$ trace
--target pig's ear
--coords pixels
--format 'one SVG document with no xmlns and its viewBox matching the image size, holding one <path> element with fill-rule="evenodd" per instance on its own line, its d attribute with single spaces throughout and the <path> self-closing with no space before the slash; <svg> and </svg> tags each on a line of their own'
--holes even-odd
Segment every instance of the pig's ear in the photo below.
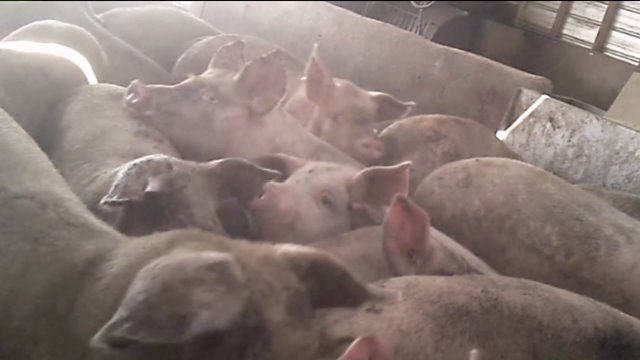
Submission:
<svg viewBox="0 0 640 360">
<path fill-rule="evenodd" d="M 349 346 L 338 360 L 393 360 L 393 356 L 391 350 L 377 336 L 371 335 L 367 335 L 358 338 Z"/>
<path fill-rule="evenodd" d="M 315 42 L 312 52 L 305 69 L 305 85 L 307 98 L 312 102 L 319 103 L 334 89 L 335 85 L 332 75 L 320 59 L 318 53 L 318 44 Z"/>
<path fill-rule="evenodd" d="M 268 112 L 279 104 L 286 91 L 286 71 L 282 62 L 282 57 L 281 50 L 275 50 L 265 55 L 256 58 L 245 65 L 235 78 L 236 84 L 240 92 L 247 99 L 250 110 L 258 114 Z"/>
<path fill-rule="evenodd" d="M 159 258 L 143 268 L 136 274 L 116 312 L 91 340 L 91 347 L 118 350 L 126 350 L 139 345 L 159 345 L 184 343 L 198 338 L 206 334 L 214 334 L 236 326 L 242 321 L 248 305 L 249 294 L 241 268 L 231 255 L 215 252 L 193 252 L 191 253 L 176 253 Z"/>
<path fill-rule="evenodd" d="M 421 273 L 422 269 L 429 260 L 432 254 L 432 249 L 429 242 L 430 238 L 430 219 L 427 213 L 407 197 L 399 194 L 394 197 L 383 223 L 383 249 L 388 266 L 395 276 L 417 275 Z"/>
<path fill-rule="evenodd" d="M 118 169 L 112 185 L 109 191 L 101 200 L 101 205 L 112 206 L 121 206 L 142 203 L 148 195 L 160 193 L 168 191 L 171 187 L 176 164 L 183 160 L 159 154 L 154 154 L 134 160 L 123 165 Z"/>
<path fill-rule="evenodd" d="M 404 162 L 390 166 L 375 166 L 366 168 L 357 173 L 354 177 L 348 189 L 350 199 L 352 204 L 369 204 L 373 206 L 388 206 L 396 194 L 408 195 L 411 161 Z"/>
<path fill-rule="evenodd" d="M 254 239 L 255 235 L 252 231 L 250 220 L 246 204 L 241 204 L 239 200 L 235 198 L 229 198 L 227 199 L 222 199 L 218 204 L 216 210 L 216 214 L 222 226 L 224 231 L 229 237 L 233 238 Z"/>
<path fill-rule="evenodd" d="M 237 200 L 239 204 L 245 205 L 249 203 L 253 198 L 258 196 L 262 190 L 264 183 L 278 178 L 282 175 L 278 171 L 263 167 L 242 158 L 225 158 L 208 163 L 209 170 L 209 175 L 213 183 L 218 185 L 218 192 L 220 199 L 233 198 Z"/>
<path fill-rule="evenodd" d="M 277 153 L 275 154 L 265 155 L 252 159 L 252 161 L 261 166 L 270 169 L 272 169 L 279 172 L 281 176 L 277 181 L 283 181 L 288 178 L 291 174 L 309 162 L 304 159 L 281 153 Z"/>
<path fill-rule="evenodd" d="M 412 101 L 404 102 L 387 93 L 369 91 L 370 98 L 377 104 L 377 121 L 388 121 L 403 118 L 405 117 L 415 109 L 416 103 Z"/>
<path fill-rule="evenodd" d="M 290 244 L 275 245 L 279 258 L 286 263 L 306 287 L 313 307 L 317 308 L 338 307 L 354 307 L 358 306 L 370 298 L 371 294 L 366 285 L 359 280 L 342 264 L 332 256 L 324 251 L 305 246 Z"/>
<path fill-rule="evenodd" d="M 376 166 L 365 168 L 355 175 L 348 187 L 349 199 L 349 211 L 351 227 L 353 229 L 364 226 L 381 224 L 384 218 L 384 211 L 396 194 L 408 195 L 411 162 L 407 161 L 393 166 Z"/>
<path fill-rule="evenodd" d="M 229 43 L 219 48 L 210 61 L 207 69 L 225 69 L 235 71 L 239 71 L 245 64 L 244 54 L 245 44 L 243 40 L 238 40 Z"/>
</svg>

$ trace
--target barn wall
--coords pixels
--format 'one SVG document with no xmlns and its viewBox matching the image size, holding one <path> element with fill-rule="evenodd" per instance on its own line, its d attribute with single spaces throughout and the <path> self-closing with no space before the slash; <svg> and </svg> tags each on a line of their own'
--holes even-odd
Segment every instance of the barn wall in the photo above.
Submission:
<svg viewBox="0 0 640 360">
<path fill-rule="evenodd" d="M 631 75 L 636 70 L 636 66 L 600 53 L 593 53 L 589 49 L 505 25 L 490 21 L 484 21 L 473 51 L 481 55 L 520 69 L 549 78 L 554 82 L 554 91 L 559 94 L 576 98 L 592 104 L 607 111 Z"/>
<path fill-rule="evenodd" d="M 454 21 L 469 24 L 443 27 L 433 41 L 472 52 L 525 71 L 547 77 L 554 83 L 554 91 L 558 94 L 575 98 L 604 109 L 608 109 L 630 76 L 637 68 L 635 64 L 640 57 L 640 2 L 622 1 L 613 22 L 610 35 L 603 44 L 603 53 L 591 51 L 609 2 L 604 1 L 580 1 L 571 3 L 566 21 L 555 39 L 549 36 L 561 1 L 529 1 L 517 22 L 518 26 L 513 25 L 517 12 L 518 1 L 472 2 L 446 2 L 451 5 L 469 12 L 469 16 L 458 18 Z M 332 2 L 355 12 L 361 13 L 366 2 Z M 395 7 L 397 3 L 379 1 Z M 469 31 L 475 37 L 470 44 Z"/>
</svg>

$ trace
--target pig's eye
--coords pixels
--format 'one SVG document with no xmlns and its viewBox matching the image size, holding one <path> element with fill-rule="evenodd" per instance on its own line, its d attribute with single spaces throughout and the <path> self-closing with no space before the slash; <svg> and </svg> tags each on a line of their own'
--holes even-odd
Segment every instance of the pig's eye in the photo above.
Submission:
<svg viewBox="0 0 640 360">
<path fill-rule="evenodd" d="M 328 191 L 322 191 L 320 195 L 320 201 L 322 205 L 329 208 L 333 208 L 334 207 L 334 203 Z"/>
<path fill-rule="evenodd" d="M 215 96 L 209 92 L 205 91 L 201 92 L 201 99 L 206 102 L 209 103 L 216 103 L 217 100 Z"/>
</svg>

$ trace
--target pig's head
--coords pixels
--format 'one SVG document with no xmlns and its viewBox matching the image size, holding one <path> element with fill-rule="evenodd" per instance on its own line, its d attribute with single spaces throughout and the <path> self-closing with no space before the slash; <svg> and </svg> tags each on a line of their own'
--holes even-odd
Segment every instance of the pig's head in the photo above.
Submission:
<svg viewBox="0 0 640 360">
<path fill-rule="evenodd" d="M 324 162 L 307 161 L 283 154 L 261 157 L 256 163 L 278 170 L 287 179 L 282 182 L 271 181 L 265 184 L 261 195 L 252 201 L 249 210 L 253 227 L 261 237 L 275 240 L 303 243 L 364 226 L 382 223 L 387 206 L 396 193 L 406 194 L 408 190 L 408 182 L 411 162 L 406 162 L 391 166 L 380 166 L 370 167 L 359 170 L 346 165 Z"/>
<path fill-rule="evenodd" d="M 101 200 L 102 206 L 122 208 L 119 223 L 114 226 L 126 235 L 143 235 L 158 231 L 189 227 L 195 227 L 217 233 L 224 232 L 216 213 L 220 204 L 228 199 L 234 199 L 241 204 L 247 204 L 255 195 L 259 194 L 264 183 L 280 175 L 275 171 L 260 167 L 246 160 L 235 158 L 227 158 L 204 163 L 191 162 L 160 154 L 143 157 L 127 163 L 118 168 L 112 185 L 108 193 Z"/>
<path fill-rule="evenodd" d="M 474 274 L 495 274 L 495 271 L 466 249 L 451 239 L 431 228 L 430 219 L 426 211 L 404 195 L 396 194 L 383 222 L 383 249 L 389 268 L 395 276 L 422 275 L 451 275 Z"/>
<path fill-rule="evenodd" d="M 387 93 L 364 90 L 352 82 L 345 79 L 333 78 L 326 66 L 322 63 L 318 55 L 318 49 L 316 44 L 306 67 L 303 85 L 301 91 L 287 100 L 285 107 L 295 117 L 307 124 L 307 128 L 317 136 L 364 164 L 368 165 L 377 164 L 385 153 L 384 143 L 376 138 L 376 129 L 379 122 L 387 122 L 407 116 L 416 106 L 415 102 L 404 102 Z M 305 102 L 311 102 L 314 107 L 303 106 Z"/>
<path fill-rule="evenodd" d="M 277 50 L 245 63 L 243 55 L 244 41 L 234 41 L 220 48 L 213 57 L 206 71 L 175 85 L 146 85 L 137 79 L 128 86 L 123 105 L 130 110 L 134 116 L 156 127 L 170 139 L 184 158 L 203 161 L 229 156 L 227 151 L 245 140 L 242 135 L 261 125 L 262 118 L 278 105 L 286 90 L 286 73 L 282 61 L 281 51 Z"/>
<path fill-rule="evenodd" d="M 216 239 L 200 233 L 203 241 L 198 244 L 193 243 L 193 234 L 182 231 L 171 234 L 181 246 L 165 255 L 149 260 L 133 277 L 111 318 L 93 336 L 91 344 L 95 351 L 112 355 L 117 354 L 125 358 L 148 359 L 182 359 L 189 360 L 212 359 L 239 360 L 313 360 L 319 351 L 320 335 L 314 324 L 314 311 L 335 307 L 357 307 L 372 297 L 368 287 L 352 276 L 346 268 L 329 255 L 316 249 L 287 244 L 271 246 L 247 243 L 241 240 L 225 241 L 224 250 L 215 250 Z M 163 240 L 155 237 L 153 244 Z"/>
</svg>

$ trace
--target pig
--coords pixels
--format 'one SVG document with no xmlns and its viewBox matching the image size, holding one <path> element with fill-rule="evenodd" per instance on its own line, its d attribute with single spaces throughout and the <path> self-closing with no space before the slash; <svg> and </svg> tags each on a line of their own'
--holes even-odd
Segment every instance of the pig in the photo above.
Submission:
<svg viewBox="0 0 640 360">
<path fill-rule="evenodd" d="M 192 77 L 176 85 L 147 85 L 137 80 L 130 84 L 125 95 L 124 104 L 133 116 L 143 123 L 152 125 L 166 135 L 185 159 L 196 161 L 208 161 L 215 158 L 228 157 L 251 158 L 280 152 L 303 158 L 347 164 L 362 167 L 360 163 L 308 132 L 279 106 L 285 93 L 286 83 L 286 73 L 278 50 L 254 59 L 243 65 L 238 64 L 244 45 L 243 41 L 235 41 L 220 48 L 203 74 Z"/>
<path fill-rule="evenodd" d="M 275 154 L 252 159 L 256 164 L 278 171 L 281 176 L 277 181 L 270 181 L 264 184 L 261 194 L 251 201 L 248 208 L 249 220 L 251 228 L 259 238 L 275 241 L 307 244 L 312 241 L 369 225 L 381 224 L 386 210 L 395 194 L 406 194 L 407 190 L 411 163 L 406 162 L 390 166 L 369 167 L 360 169 L 347 165 L 328 162 L 312 161 L 283 154 Z"/>
<path fill-rule="evenodd" d="M 197 39 L 207 36 L 218 35 L 220 31 L 190 13 L 180 9 L 164 6 L 149 5 L 134 7 L 116 8 L 98 15 L 102 25 L 107 30 L 134 47 L 168 71 L 172 70 L 176 61 L 185 50 Z"/>
<path fill-rule="evenodd" d="M 503 157 L 521 160 L 521 157 L 496 137 L 495 133 L 485 126 L 471 119 L 439 114 L 413 116 L 403 119 L 390 125 L 379 133 L 378 139 L 384 143 L 385 154 L 380 164 L 390 164 L 409 160 L 414 164 L 410 182 L 410 194 L 414 193 L 415 189 L 426 176 L 444 164 L 458 160 L 476 157 Z"/>
<path fill-rule="evenodd" d="M 10 2 L 0 2 L 0 38 L 4 37 L 13 31 L 32 22 L 40 20 L 56 20 L 82 27 L 91 33 L 101 45 L 108 57 L 108 68 L 103 81 L 109 83 L 125 86 L 135 79 L 138 78 L 148 82 L 161 83 L 170 83 L 169 73 L 160 66 L 137 50 L 105 29 L 91 11 L 87 2 L 54 1 L 50 2 L 44 1 L 12 1 Z"/>
<path fill-rule="evenodd" d="M 0 110 L 0 195 L 3 205 L 0 209 L 0 316 L 0 358 L 16 360 L 60 360 L 118 359 L 139 360 L 217 359 L 240 360 L 313 360 L 319 351 L 320 335 L 313 316 L 319 309 L 360 306 L 369 296 L 368 288 L 349 273 L 347 269 L 329 255 L 318 250 L 284 244 L 274 245 L 235 240 L 194 229 L 173 230 L 140 237 L 129 237 L 119 233 L 92 215 L 74 194 L 36 143 L 4 112 Z"/>
<path fill-rule="evenodd" d="M 125 89 L 116 85 L 100 84 L 79 88 L 57 108 L 57 120 L 48 132 L 51 137 L 51 143 L 48 147 L 50 157 L 73 191 L 95 215 L 121 232 L 130 235 L 142 235 L 164 230 L 188 227 L 195 227 L 224 235 L 224 230 L 217 216 L 217 209 L 226 198 L 234 198 L 243 203 L 247 203 L 260 192 L 264 183 L 279 176 L 277 172 L 259 167 L 243 159 L 226 158 L 202 163 L 181 160 L 178 153 L 167 139 L 154 128 L 132 119 L 121 105 Z"/>
<path fill-rule="evenodd" d="M 104 80 L 107 64 L 107 57 L 102 47 L 92 34 L 80 26 L 70 24 L 55 20 L 42 20 L 30 23 L 14 31 L 5 37 L 2 41 L 18 41 L 23 40 L 36 42 L 55 43 L 68 47 L 75 50 L 84 56 L 89 62 L 98 80 Z"/>
<path fill-rule="evenodd" d="M 323 334 L 322 348 L 327 352 L 326 358 L 331 358 L 344 352 L 343 348 L 355 339 L 364 336 L 373 336 L 382 340 L 395 360 L 435 360 L 468 359 L 472 351 L 482 348 L 482 358 L 530 360 L 547 359 L 640 359 L 640 320 L 591 298 L 534 281 L 503 276 L 462 275 L 458 276 L 406 276 L 379 281 L 370 286 L 371 298 L 357 308 L 331 308 L 318 311 L 316 317 Z"/>
<path fill-rule="evenodd" d="M 402 101 L 388 93 L 366 90 L 346 79 L 334 78 L 320 59 L 316 42 L 305 69 L 303 83 L 296 89 L 292 89 L 283 106 L 285 110 L 294 116 L 307 129 L 315 135 L 331 144 L 365 165 L 378 164 L 385 152 L 384 145 L 375 136 L 374 130 L 378 123 L 392 121 L 405 117 L 415 109 L 416 103 L 412 101 Z"/>
<path fill-rule="evenodd" d="M 475 274 L 496 275 L 496 271 L 456 242 L 430 225 L 430 220 L 427 213 L 406 196 L 397 194 L 390 205 L 382 225 L 366 227 L 310 243 L 309 245 L 331 253 L 349 268 L 361 281 L 372 282 L 392 277 L 411 275 L 448 275 Z"/>
<path fill-rule="evenodd" d="M 237 59 L 230 63 L 236 72 L 245 62 L 279 49 L 281 60 L 286 70 L 287 82 L 287 91 L 297 88 L 300 84 L 303 71 L 305 66 L 303 61 L 292 55 L 282 48 L 258 38 L 246 35 L 232 34 L 221 34 L 215 36 L 205 37 L 191 45 L 178 59 L 173 67 L 172 74 L 173 81 L 176 83 L 183 81 L 191 75 L 201 74 L 206 71 L 212 58 L 221 47 L 235 41 L 243 41 L 243 47 L 238 49 L 235 54 Z"/>
<path fill-rule="evenodd" d="M 177 62 L 172 74 L 175 82 L 186 79 L 189 74 L 198 74 L 205 71 L 212 55 L 225 44 L 240 40 L 246 43 L 245 53 L 236 55 L 242 60 L 246 59 L 251 60 L 272 50 L 280 50 L 286 70 L 287 80 L 286 94 L 283 106 L 288 113 L 293 116 L 308 130 L 320 138 L 364 164 L 372 164 L 383 155 L 382 144 L 375 139 L 375 131 L 382 122 L 389 122 L 404 116 L 413 110 L 415 103 L 401 101 L 389 94 L 365 90 L 347 80 L 334 78 L 319 59 L 317 43 L 306 66 L 303 62 L 278 46 L 257 38 L 245 35 L 225 34 L 201 40 L 188 49 Z"/>
<path fill-rule="evenodd" d="M 433 225 L 475 254 L 503 275 L 530 279 L 588 296 L 608 304 L 636 317 L 640 316 L 640 267 L 640 228 L 636 220 L 619 211 L 594 195 L 576 188 L 564 180 L 538 167 L 513 159 L 487 157 L 461 160 L 444 165 L 425 178 L 414 193 L 414 200 L 430 214 Z"/>
<path fill-rule="evenodd" d="M 90 65 L 85 57 L 72 49 L 58 44 L 45 44 L 26 41 L 0 41 L 0 107 L 4 109 L 42 146 L 45 140 L 46 133 L 46 124 L 51 121 L 50 114 L 54 106 L 64 99 L 68 94 L 78 87 L 97 82 L 96 78 Z"/>
<path fill-rule="evenodd" d="M 612 189 L 592 184 L 576 184 L 575 186 L 583 190 L 590 192 L 608 203 L 614 207 L 637 220 L 640 220 L 640 196 L 633 193 L 620 190 Z"/>
<path fill-rule="evenodd" d="M 1 338 L 0 357 L 14 359 L 88 359 L 105 353 L 116 359 L 198 359 L 205 358 L 246 359 L 312 359 L 324 352 L 342 353 L 345 337 L 359 338 L 368 332 L 386 340 L 398 360 L 432 358 L 435 353 L 447 359 L 480 343 L 489 344 L 491 358 L 531 352 L 525 359 L 549 358 L 551 351 L 563 358 L 633 359 L 638 356 L 639 321 L 594 300 L 527 280 L 492 277 L 404 277 L 383 282 L 374 288 L 361 283 L 327 254 L 301 246 L 256 244 L 224 238 L 196 230 L 176 230 L 135 239 L 119 234 L 92 216 L 74 195 L 43 152 L 5 112 L 0 116 L 0 181 L 4 206 L 0 208 L 0 274 L 3 284 L 0 290 Z M 400 320 L 409 326 L 411 337 L 395 329 Z"/>
</svg>

